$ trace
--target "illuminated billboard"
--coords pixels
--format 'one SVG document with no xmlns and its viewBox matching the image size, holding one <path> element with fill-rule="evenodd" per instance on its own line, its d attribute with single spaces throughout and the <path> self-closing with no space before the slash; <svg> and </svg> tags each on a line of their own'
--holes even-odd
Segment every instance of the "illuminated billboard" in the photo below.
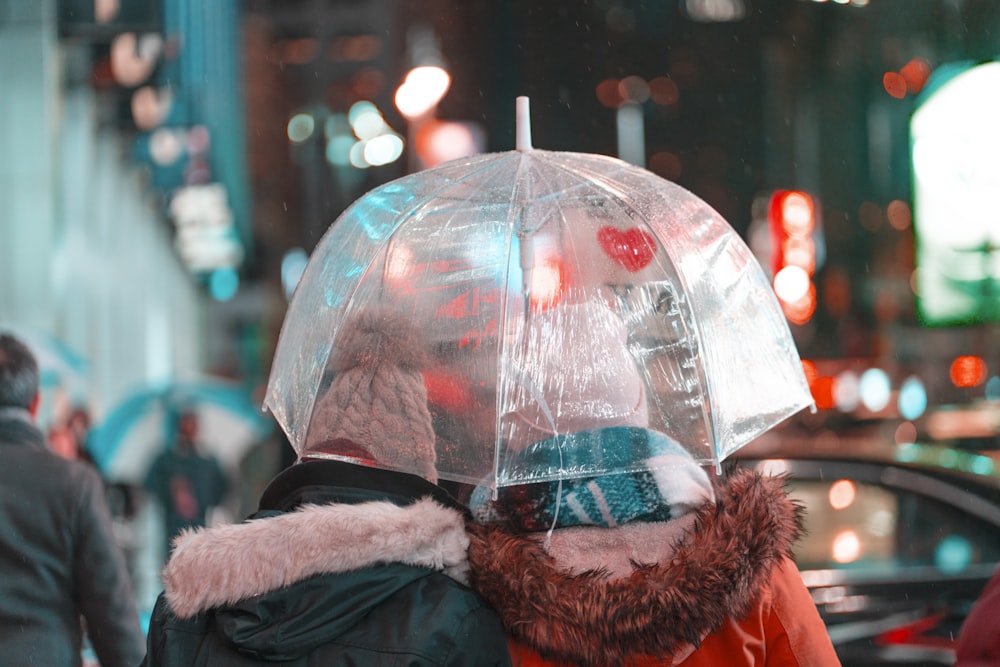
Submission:
<svg viewBox="0 0 1000 667">
<path fill-rule="evenodd" d="M 914 230 L 916 235 L 917 311 L 922 323 L 929 326 L 966 325 L 1000 320 L 1000 62 L 944 66 L 934 73 L 911 119 L 910 128 L 913 187 Z"/>
</svg>

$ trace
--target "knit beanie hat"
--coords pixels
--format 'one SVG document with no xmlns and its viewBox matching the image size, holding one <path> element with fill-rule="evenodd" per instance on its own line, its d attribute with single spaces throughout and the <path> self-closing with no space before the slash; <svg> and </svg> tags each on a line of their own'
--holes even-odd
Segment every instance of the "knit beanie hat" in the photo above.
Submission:
<svg viewBox="0 0 1000 667">
<path fill-rule="evenodd" d="M 530 532 L 562 527 L 588 525 L 613 527 L 632 522 L 664 521 L 685 515 L 708 501 L 714 501 L 714 492 L 708 475 L 682 446 L 664 434 L 650 429 L 631 427 L 611 427 L 558 436 L 534 444 L 514 454 L 505 467 L 513 477 L 525 477 L 529 471 L 536 476 L 548 476 L 550 480 L 500 488 L 494 501 L 492 487 L 485 483 L 476 487 L 469 502 L 473 515 L 481 523 L 502 523 Z M 583 472 L 585 476 L 560 480 L 556 478 L 560 470 Z"/>
<path fill-rule="evenodd" d="M 556 435 L 616 426 L 648 426 L 648 413 L 644 381 L 637 365 L 628 349 L 627 330 L 619 315 L 602 303 L 590 301 L 584 303 L 563 305 L 532 315 L 523 334 L 526 343 L 525 350 L 512 361 L 508 373 L 518 385 L 505 412 L 507 447 L 518 450 Z"/>
<path fill-rule="evenodd" d="M 320 396 L 315 405 L 302 457 L 353 459 L 357 462 L 419 475 L 433 483 L 437 483 L 435 436 L 427 403 L 427 392 L 421 371 L 426 365 L 425 349 L 417 332 L 409 321 L 396 312 L 374 309 L 352 315 L 342 326 L 335 349 L 331 351 L 329 369 L 334 374 L 329 388 Z"/>
</svg>

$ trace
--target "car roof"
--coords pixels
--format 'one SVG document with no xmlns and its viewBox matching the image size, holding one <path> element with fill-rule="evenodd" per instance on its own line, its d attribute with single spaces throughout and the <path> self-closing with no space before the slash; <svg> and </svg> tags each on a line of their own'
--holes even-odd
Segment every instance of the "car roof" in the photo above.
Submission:
<svg viewBox="0 0 1000 667">
<path fill-rule="evenodd" d="M 849 466 L 874 466 L 882 469 L 891 468 L 925 476 L 951 484 L 983 497 L 993 503 L 1000 504 L 1000 457 L 995 453 L 980 451 L 969 451 L 934 443 L 907 442 L 898 444 L 879 439 L 841 439 L 834 441 L 821 439 L 772 439 L 756 441 L 731 456 L 733 463 L 744 465 L 766 460 L 806 461 L 836 463 L 838 472 L 849 472 Z"/>
</svg>

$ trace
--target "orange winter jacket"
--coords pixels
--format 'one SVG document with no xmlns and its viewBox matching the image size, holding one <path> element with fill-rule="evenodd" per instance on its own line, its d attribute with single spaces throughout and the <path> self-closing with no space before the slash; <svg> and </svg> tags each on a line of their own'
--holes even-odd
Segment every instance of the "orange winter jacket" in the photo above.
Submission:
<svg viewBox="0 0 1000 667">
<path fill-rule="evenodd" d="M 801 531 L 801 511 L 785 494 L 782 481 L 739 470 L 717 488 L 716 502 L 704 505 L 687 521 L 676 520 L 643 528 L 573 528 L 581 536 L 579 553 L 609 551 L 611 532 L 629 533 L 621 541 L 634 547 L 639 532 L 649 555 L 650 534 L 660 536 L 655 562 L 629 554 L 606 554 L 608 561 L 633 561 L 631 572 L 593 570 L 593 553 L 586 570 L 568 565 L 565 557 L 536 534 L 520 534 L 498 526 L 473 526 L 470 554 L 474 587 L 497 609 L 508 632 L 512 662 L 515 666 L 594 667 L 629 665 L 636 667 L 675 665 L 685 667 L 717 666 L 836 667 L 840 664 L 823 623 L 794 563 L 790 559 L 791 548 Z"/>
</svg>

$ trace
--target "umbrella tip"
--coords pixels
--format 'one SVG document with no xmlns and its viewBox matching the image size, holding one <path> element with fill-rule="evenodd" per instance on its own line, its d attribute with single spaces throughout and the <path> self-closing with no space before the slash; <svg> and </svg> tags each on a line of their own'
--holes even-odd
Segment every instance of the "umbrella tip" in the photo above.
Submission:
<svg viewBox="0 0 1000 667">
<path fill-rule="evenodd" d="M 523 151 L 532 150 L 531 139 L 530 114 L 529 98 L 526 96 L 518 96 L 516 99 L 516 150 Z"/>
</svg>

